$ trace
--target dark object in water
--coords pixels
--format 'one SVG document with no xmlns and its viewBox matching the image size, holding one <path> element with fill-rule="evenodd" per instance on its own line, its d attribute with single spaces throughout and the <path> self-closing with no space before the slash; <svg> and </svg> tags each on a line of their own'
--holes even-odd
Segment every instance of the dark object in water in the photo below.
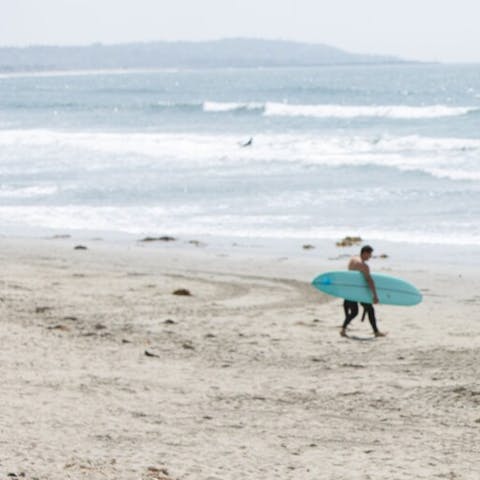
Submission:
<svg viewBox="0 0 480 480">
<path fill-rule="evenodd" d="M 87 250 L 87 247 L 82 245 L 78 245 L 74 247 L 74 250 Z"/>
</svg>

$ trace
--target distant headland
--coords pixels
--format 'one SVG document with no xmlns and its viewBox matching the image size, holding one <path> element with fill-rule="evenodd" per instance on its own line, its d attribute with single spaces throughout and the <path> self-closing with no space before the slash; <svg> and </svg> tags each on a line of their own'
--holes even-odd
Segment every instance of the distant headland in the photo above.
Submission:
<svg viewBox="0 0 480 480">
<path fill-rule="evenodd" d="M 368 55 L 351 53 L 328 45 L 301 43 L 289 41 L 239 38 L 200 42 L 158 42 L 106 45 L 98 43 L 86 46 L 48 46 L 0 47 L 0 71 L 7 72 L 57 70 L 113 69 L 209 68 L 301 67 L 332 65 L 370 65 L 411 63 L 393 56 Z"/>
</svg>

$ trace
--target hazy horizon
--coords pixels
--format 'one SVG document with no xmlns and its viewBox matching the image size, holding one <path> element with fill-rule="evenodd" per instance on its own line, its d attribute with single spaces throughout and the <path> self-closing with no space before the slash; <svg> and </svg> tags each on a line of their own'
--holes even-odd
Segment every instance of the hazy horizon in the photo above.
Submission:
<svg viewBox="0 0 480 480">
<path fill-rule="evenodd" d="M 243 39 L 238 38 L 206 42 L 157 42 L 114 44 L 102 44 L 98 43 L 82 46 L 40 46 L 0 48 L 0 69 L 11 71 L 58 69 L 62 70 L 103 69 L 171 68 L 272 67 L 284 67 L 329 65 L 380 64 L 403 63 L 398 57 L 355 54 L 323 44 L 309 44 L 286 41 Z"/>
<path fill-rule="evenodd" d="M 413 60 L 470 63 L 480 62 L 480 31 L 477 27 L 477 19 L 480 15 L 480 4 L 472 0 L 458 0 L 454 3 L 442 4 L 433 0 L 418 2 L 407 0 L 399 4 L 377 0 L 366 0 L 362 3 L 351 0 L 338 0 L 334 4 L 322 5 L 314 0 L 233 0 L 229 2 L 222 0 L 205 0 L 201 3 L 190 0 L 163 1 L 139 0 L 134 3 L 126 0 L 104 0 L 97 2 L 90 0 L 19 0 L 4 4 L 0 21 L 0 47 L 21 47 L 35 45 L 50 46 L 80 46 L 100 43 L 109 45 L 163 41 L 204 41 L 228 38 L 247 38 L 291 41 L 332 46 L 351 53 L 394 56 Z"/>
</svg>

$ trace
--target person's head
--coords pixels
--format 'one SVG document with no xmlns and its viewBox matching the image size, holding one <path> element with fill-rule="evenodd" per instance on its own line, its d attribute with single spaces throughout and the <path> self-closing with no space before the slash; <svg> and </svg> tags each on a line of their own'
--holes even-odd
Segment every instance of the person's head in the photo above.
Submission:
<svg viewBox="0 0 480 480">
<path fill-rule="evenodd" d="M 364 260 L 365 261 L 370 259 L 372 255 L 373 251 L 373 249 L 370 245 L 366 245 L 361 248 L 361 252 L 360 252 L 362 260 Z"/>
</svg>

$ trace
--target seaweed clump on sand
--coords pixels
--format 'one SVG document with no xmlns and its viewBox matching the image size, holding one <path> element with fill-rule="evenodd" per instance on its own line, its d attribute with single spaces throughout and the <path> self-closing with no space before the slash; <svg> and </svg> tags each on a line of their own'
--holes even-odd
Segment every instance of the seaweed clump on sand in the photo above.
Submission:
<svg viewBox="0 0 480 480">
<path fill-rule="evenodd" d="M 153 242 L 158 241 L 169 242 L 176 241 L 176 238 L 170 236 L 166 236 L 154 237 L 149 236 L 139 240 L 142 242 Z"/>
<path fill-rule="evenodd" d="M 182 289 L 178 289 L 174 291 L 173 290 L 173 295 L 182 296 L 190 296 L 192 295 L 190 291 L 188 289 L 180 288 Z"/>
<path fill-rule="evenodd" d="M 361 243 L 362 242 L 362 238 L 357 236 L 346 236 L 341 240 L 337 242 L 336 241 L 336 246 L 341 247 L 346 247 L 355 246 Z"/>
</svg>

